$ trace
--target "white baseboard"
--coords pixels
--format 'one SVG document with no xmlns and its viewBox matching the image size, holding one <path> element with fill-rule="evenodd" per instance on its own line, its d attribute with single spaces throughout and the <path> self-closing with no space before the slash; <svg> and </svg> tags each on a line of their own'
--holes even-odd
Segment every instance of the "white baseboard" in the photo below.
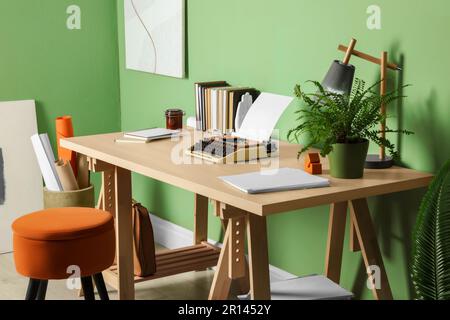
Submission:
<svg viewBox="0 0 450 320">
<path fill-rule="evenodd" d="M 193 232 L 187 229 L 151 214 L 150 215 L 154 232 L 155 242 L 169 249 L 173 249 L 192 245 L 193 239 Z M 271 283 L 285 280 L 295 278 L 296 276 L 274 266 L 269 265 Z M 220 247 L 222 244 L 208 238 L 208 242 L 212 244 Z"/>
</svg>

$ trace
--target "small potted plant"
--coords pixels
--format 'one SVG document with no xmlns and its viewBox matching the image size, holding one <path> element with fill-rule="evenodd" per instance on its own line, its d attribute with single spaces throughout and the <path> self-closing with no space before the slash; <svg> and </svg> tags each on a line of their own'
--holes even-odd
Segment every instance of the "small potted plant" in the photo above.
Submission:
<svg viewBox="0 0 450 320">
<path fill-rule="evenodd" d="M 288 139 L 298 141 L 303 134 L 309 135 L 309 140 L 299 152 L 299 156 L 313 146 L 321 146 L 321 156 L 329 156 L 330 168 L 330 173 L 333 177 L 351 179 L 362 178 L 364 171 L 364 167 L 370 141 L 386 148 L 394 159 L 398 158 L 395 147 L 388 139 L 380 137 L 380 124 L 386 119 L 380 112 L 382 104 L 386 105 L 403 97 L 399 95 L 397 90 L 381 96 L 373 90 L 380 83 L 378 82 L 367 89 L 364 80 L 356 79 L 350 95 L 330 92 L 325 90 L 319 82 L 311 81 L 318 89 L 317 93 L 308 94 L 304 93 L 299 84 L 295 88 L 296 97 L 305 102 L 306 106 L 301 105 L 297 112 L 299 125 L 288 132 Z M 404 130 L 392 130 L 386 127 L 384 133 L 393 133 L 412 134 L 412 132 Z"/>
</svg>

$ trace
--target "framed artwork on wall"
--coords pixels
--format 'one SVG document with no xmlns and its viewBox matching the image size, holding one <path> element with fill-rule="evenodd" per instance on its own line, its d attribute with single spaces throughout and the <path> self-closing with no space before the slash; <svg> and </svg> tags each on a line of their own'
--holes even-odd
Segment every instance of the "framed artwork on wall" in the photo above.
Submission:
<svg viewBox="0 0 450 320">
<path fill-rule="evenodd" d="M 126 67 L 128 69 L 181 78 L 185 78 L 185 0 L 124 0 Z"/>
<path fill-rule="evenodd" d="M 30 138 L 38 132 L 36 117 L 35 102 L 31 100 L 25 101 L 0 102 L 0 254 L 12 251 L 12 236 L 11 225 L 14 220 L 20 216 L 43 208 L 43 186 L 41 173 L 34 152 Z"/>
</svg>

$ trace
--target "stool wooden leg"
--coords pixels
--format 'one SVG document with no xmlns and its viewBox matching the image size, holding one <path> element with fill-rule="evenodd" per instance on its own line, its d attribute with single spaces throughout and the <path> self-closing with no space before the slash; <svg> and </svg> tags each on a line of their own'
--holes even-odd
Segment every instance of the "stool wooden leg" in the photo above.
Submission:
<svg viewBox="0 0 450 320">
<path fill-rule="evenodd" d="M 40 280 L 30 278 L 29 281 L 27 290 L 25 300 L 35 300 L 39 289 L 40 284 Z"/>
<path fill-rule="evenodd" d="M 48 280 L 40 280 L 39 288 L 38 288 L 36 300 L 45 300 L 47 289 L 48 284 Z"/>
<path fill-rule="evenodd" d="M 90 276 L 86 276 L 88 277 L 81 277 L 81 281 L 84 294 L 85 300 L 95 300 L 95 298 L 92 280 Z"/>
<path fill-rule="evenodd" d="M 109 298 L 105 283 L 103 278 L 102 273 L 98 273 L 93 276 L 95 284 L 96 287 L 101 300 L 109 300 Z"/>
</svg>

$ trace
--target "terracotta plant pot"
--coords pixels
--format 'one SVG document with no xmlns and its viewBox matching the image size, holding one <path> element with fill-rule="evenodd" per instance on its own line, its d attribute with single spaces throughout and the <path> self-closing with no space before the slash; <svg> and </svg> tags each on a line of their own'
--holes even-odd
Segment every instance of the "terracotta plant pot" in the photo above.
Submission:
<svg viewBox="0 0 450 320">
<path fill-rule="evenodd" d="M 330 174 L 332 177 L 346 179 L 358 179 L 363 177 L 365 161 L 367 156 L 370 141 L 366 140 L 360 143 L 342 143 L 333 145 L 333 151 L 329 154 Z"/>
</svg>

